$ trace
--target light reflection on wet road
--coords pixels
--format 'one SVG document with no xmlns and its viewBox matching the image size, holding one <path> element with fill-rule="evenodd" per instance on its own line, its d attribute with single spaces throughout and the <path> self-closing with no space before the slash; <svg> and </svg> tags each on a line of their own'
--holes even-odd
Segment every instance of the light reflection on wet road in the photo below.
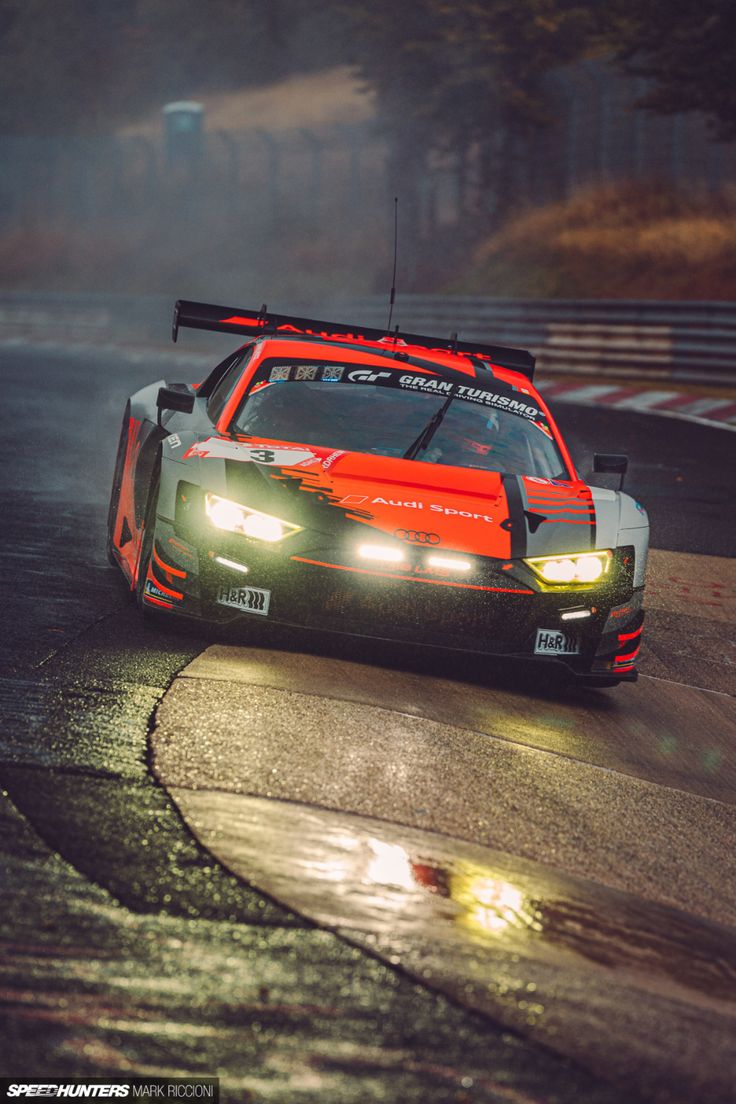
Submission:
<svg viewBox="0 0 736 1104">
<path fill-rule="evenodd" d="M 313 654 L 315 641 L 302 633 L 304 652 L 264 647 L 210 646 L 182 672 L 188 678 L 271 688 L 384 707 L 403 714 L 418 716 L 543 750 L 728 803 L 736 803 L 736 701 L 731 696 L 664 679 L 643 678 L 636 684 L 608 692 L 575 689 L 570 693 L 532 672 L 524 679 L 495 670 L 493 661 L 464 656 L 417 654 L 410 656 L 396 646 L 361 646 L 342 641 L 322 658 Z M 736 591 L 736 563 L 731 570 Z"/>
<path fill-rule="evenodd" d="M 598 692 L 602 709 L 518 692 L 301 654 L 214 646 L 186 667 L 160 704 L 152 740 L 154 768 L 165 785 L 259 795 L 365 815 L 438 832 L 544 862 L 577 875 L 722 922 L 736 923 L 736 806 L 701 795 L 703 789 L 733 797 L 733 748 L 724 756 L 725 768 L 714 776 L 693 774 L 696 792 L 670 787 L 673 775 L 687 785 L 687 762 L 699 739 L 690 735 L 698 710 L 688 706 L 689 689 L 647 679 L 614 700 Z M 726 747 L 735 703 L 726 696 L 704 694 L 703 709 L 710 708 L 711 729 L 695 730 Z M 682 740 L 684 762 L 657 749 L 664 736 Z M 636 756 L 648 766 L 643 779 L 636 777 Z M 623 770 L 618 764 L 623 748 L 629 757 Z"/>
<path fill-rule="evenodd" d="M 473 845 L 377 821 L 289 803 L 219 792 L 176 788 L 172 796 L 200 839 L 227 867 L 285 903 L 463 1003 L 582 1062 L 593 1071 L 659 1100 L 726 1100 L 736 1080 L 736 1056 L 731 1045 L 736 1027 L 736 937 L 732 931 L 597 885 L 566 877 L 550 868 Z"/>
<path fill-rule="evenodd" d="M 202 845 L 245 881 L 461 1003 L 580 1062 L 594 1073 L 658 1101 L 729 1100 L 736 1075 L 731 1043 L 736 1027 L 736 935 L 713 921 L 736 923 L 734 703 L 728 696 L 647 677 L 617 696 L 586 692 L 569 696 L 476 678 L 467 666 L 463 682 L 429 673 L 283 651 L 213 645 L 184 669 L 160 704 L 152 737 L 153 767 Z M 707 748 L 719 748 L 717 770 L 708 767 Z"/>
</svg>

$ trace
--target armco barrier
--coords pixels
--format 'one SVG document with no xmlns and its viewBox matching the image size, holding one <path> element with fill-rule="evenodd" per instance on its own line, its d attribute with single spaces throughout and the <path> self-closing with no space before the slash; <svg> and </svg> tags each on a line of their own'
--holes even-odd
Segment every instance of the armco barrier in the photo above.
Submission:
<svg viewBox="0 0 736 1104">
<path fill-rule="evenodd" d="M 99 344 L 129 341 L 133 344 L 165 343 L 169 336 L 174 299 L 167 297 L 146 297 L 99 295 L 72 295 L 49 293 L 0 293 L 0 337 L 34 341 L 58 341 L 64 344 L 77 342 Z"/>
<path fill-rule="evenodd" d="M 399 295 L 393 318 L 404 330 L 449 335 L 457 330 L 460 337 L 526 347 L 535 353 L 541 373 L 589 376 L 618 379 L 736 385 L 736 302 L 679 302 L 608 300 L 521 300 L 462 297 Z M 167 342 L 174 297 L 152 297 L 7 293 L 0 295 L 0 336 L 32 341 L 150 344 L 161 345 Z M 385 296 L 356 298 L 310 308 L 316 316 L 377 326 L 385 324 L 388 312 Z M 307 307 L 269 302 L 271 310 L 293 313 L 307 312 Z M 226 305 L 253 306 L 234 302 Z"/>
<path fill-rule="evenodd" d="M 721 384 L 736 384 L 736 302 L 678 302 L 607 300 L 525 300 L 405 295 L 398 299 L 393 316 L 405 329 L 448 334 L 455 331 L 468 340 L 483 339 L 529 348 L 537 357 L 541 372 L 603 376 L 614 378 Z M 387 318 L 386 303 L 375 296 L 343 304 L 358 321 L 381 325 Z"/>
</svg>

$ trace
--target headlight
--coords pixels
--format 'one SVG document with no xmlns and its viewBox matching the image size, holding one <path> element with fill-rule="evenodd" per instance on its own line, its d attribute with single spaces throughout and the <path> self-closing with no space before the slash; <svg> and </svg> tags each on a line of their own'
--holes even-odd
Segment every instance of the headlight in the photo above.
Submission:
<svg viewBox="0 0 736 1104">
<path fill-rule="evenodd" d="M 209 492 L 205 496 L 205 510 L 210 521 L 219 529 L 240 534 L 250 538 L 272 543 L 277 542 L 300 531 L 302 527 L 257 510 L 252 509 Z"/>
<path fill-rule="evenodd" d="M 600 581 L 609 571 L 612 558 L 612 550 L 605 550 L 558 556 L 550 556 L 529 558 L 524 561 L 540 579 L 549 584 L 560 586 L 576 586 L 590 584 Z"/>
</svg>

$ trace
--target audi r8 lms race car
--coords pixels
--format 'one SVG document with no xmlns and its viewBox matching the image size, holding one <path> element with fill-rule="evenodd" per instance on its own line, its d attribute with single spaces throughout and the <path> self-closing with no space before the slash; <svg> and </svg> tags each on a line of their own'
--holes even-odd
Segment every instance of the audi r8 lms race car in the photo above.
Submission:
<svg viewBox="0 0 736 1104">
<path fill-rule="evenodd" d="M 380 330 L 179 301 L 174 314 L 174 340 L 180 326 L 248 335 L 248 340 L 197 385 L 159 381 L 132 395 L 126 406 L 114 474 L 108 525 L 108 551 L 144 610 L 218 624 L 268 621 L 356 635 L 552 663 L 597 686 L 635 679 L 643 619 L 642 603 L 649 530 L 646 512 L 630 495 L 583 482 L 544 401 L 532 383 L 534 358 L 522 350 Z M 597 454 L 594 470 L 624 473 L 626 457 Z"/>
</svg>

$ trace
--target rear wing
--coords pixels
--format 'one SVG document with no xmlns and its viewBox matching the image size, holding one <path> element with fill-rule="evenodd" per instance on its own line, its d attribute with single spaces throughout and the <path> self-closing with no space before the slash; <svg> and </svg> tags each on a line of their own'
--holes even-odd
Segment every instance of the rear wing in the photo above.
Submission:
<svg viewBox="0 0 736 1104">
<path fill-rule="evenodd" d="M 378 342 L 386 346 L 417 346 L 437 351 L 477 357 L 521 373 L 531 380 L 534 372 L 535 358 L 525 350 L 474 342 L 459 341 L 455 335 L 448 339 L 396 331 L 389 333 L 382 329 L 268 313 L 265 306 L 258 311 L 180 300 L 175 304 L 171 339 L 177 341 L 179 327 L 216 331 L 254 337 L 268 333 L 289 336 L 304 336 L 326 341 Z"/>
</svg>

